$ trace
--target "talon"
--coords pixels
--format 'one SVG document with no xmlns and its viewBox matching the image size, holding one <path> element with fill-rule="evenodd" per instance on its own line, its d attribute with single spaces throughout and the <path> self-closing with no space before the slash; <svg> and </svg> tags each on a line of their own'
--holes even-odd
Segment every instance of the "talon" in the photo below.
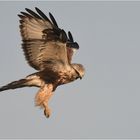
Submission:
<svg viewBox="0 0 140 140">
<path fill-rule="evenodd" d="M 48 119 L 50 117 L 50 113 L 51 114 L 49 109 L 44 109 L 44 114 Z"/>
</svg>

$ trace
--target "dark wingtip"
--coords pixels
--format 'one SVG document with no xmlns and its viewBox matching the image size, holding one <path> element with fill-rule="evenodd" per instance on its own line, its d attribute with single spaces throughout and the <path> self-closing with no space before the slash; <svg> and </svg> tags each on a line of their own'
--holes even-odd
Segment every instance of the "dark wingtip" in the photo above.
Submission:
<svg viewBox="0 0 140 140">
<path fill-rule="evenodd" d="M 74 42 L 73 36 L 72 35 L 70 31 L 68 31 L 69 40 L 72 42 Z"/>
<path fill-rule="evenodd" d="M 29 8 L 25 8 L 26 12 L 28 9 Z"/>
<path fill-rule="evenodd" d="M 28 13 L 30 10 L 31 9 L 25 8 L 25 9 Z"/>
<path fill-rule="evenodd" d="M 37 7 L 35 7 L 36 12 L 37 10 L 41 10 Z"/>
<path fill-rule="evenodd" d="M 76 41 L 75 43 L 75 48 L 78 49 L 79 49 L 79 45 Z"/>
<path fill-rule="evenodd" d="M 58 25 L 53 15 L 49 12 L 49 15 L 54 25 L 58 28 Z"/>
<path fill-rule="evenodd" d="M 27 8 L 24 9 L 30 14 L 36 18 L 41 19 L 41 17 L 33 11 Z"/>
<path fill-rule="evenodd" d="M 20 14 L 16 15 L 21 18 L 21 19 L 25 17 L 24 16 Z"/>
<path fill-rule="evenodd" d="M 32 18 L 30 17 L 33 17 L 29 14 L 25 12 L 21 12 L 21 14 L 25 16 L 26 17 Z"/>
<path fill-rule="evenodd" d="M 40 16 L 44 19 L 50 22 L 51 24 L 51 21 L 49 19 L 39 8 L 35 7 L 35 9 Z"/>
</svg>

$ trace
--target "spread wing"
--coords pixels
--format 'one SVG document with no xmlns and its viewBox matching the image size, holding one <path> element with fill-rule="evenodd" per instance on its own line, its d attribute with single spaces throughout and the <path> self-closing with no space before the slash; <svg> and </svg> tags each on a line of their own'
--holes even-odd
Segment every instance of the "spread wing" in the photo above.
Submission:
<svg viewBox="0 0 140 140">
<path fill-rule="evenodd" d="M 66 46 L 67 44 L 67 55 L 69 63 L 71 63 L 72 57 L 74 53 L 78 48 L 79 50 L 79 46 L 77 42 L 76 41 L 75 43 L 72 35 L 70 31 L 68 33 L 68 40 Z"/>
<path fill-rule="evenodd" d="M 37 70 L 43 70 L 48 68 L 55 69 L 60 69 L 60 66 L 63 65 L 63 66 L 68 65 L 67 52 L 66 48 L 64 43 L 59 42 L 57 43 L 53 41 L 48 42 L 46 43 L 40 40 L 37 40 L 33 41 L 28 41 L 23 44 L 24 51 L 26 58 L 31 66 Z"/>
<path fill-rule="evenodd" d="M 71 36 L 69 34 L 69 39 L 67 36 L 64 30 L 60 29 L 57 24 L 56 20 L 54 18 L 51 13 L 49 13 L 50 19 L 40 10 L 37 8 L 35 8 L 37 13 L 31 10 L 26 8 L 27 12 L 23 12 L 22 11 L 20 15 L 17 15 L 21 18 L 20 21 L 20 30 L 22 38 L 23 43 L 22 46 L 27 62 L 28 60 L 29 65 L 36 69 L 37 70 L 43 70 L 51 66 L 52 67 L 58 68 L 60 64 L 66 65 L 70 63 L 71 62 L 71 58 L 70 51 L 72 51 L 73 47 L 71 46 L 78 47 L 75 45 L 73 45 Z"/>
</svg>

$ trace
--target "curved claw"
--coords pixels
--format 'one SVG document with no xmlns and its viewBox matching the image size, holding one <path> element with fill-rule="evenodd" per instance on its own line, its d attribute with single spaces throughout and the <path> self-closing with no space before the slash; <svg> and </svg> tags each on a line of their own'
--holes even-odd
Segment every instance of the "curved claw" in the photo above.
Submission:
<svg viewBox="0 0 140 140">
<path fill-rule="evenodd" d="M 49 118 L 51 114 L 51 110 L 48 108 L 49 109 L 44 109 L 44 115 L 48 118 Z"/>
</svg>

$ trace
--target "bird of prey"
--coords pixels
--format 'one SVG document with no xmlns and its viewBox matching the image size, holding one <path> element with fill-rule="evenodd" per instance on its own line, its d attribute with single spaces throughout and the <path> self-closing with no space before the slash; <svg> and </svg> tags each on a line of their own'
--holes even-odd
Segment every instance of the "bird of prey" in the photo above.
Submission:
<svg viewBox="0 0 140 140">
<path fill-rule="evenodd" d="M 20 18 L 20 31 L 22 39 L 22 48 L 24 52 L 25 57 L 29 65 L 38 71 L 22 79 L 15 81 L 12 82 L 4 86 L 0 87 L 0 91 L 2 91 L 10 89 L 14 89 L 24 87 L 29 87 L 33 86 L 38 87 L 40 88 L 36 96 L 35 97 L 35 104 L 40 107 L 44 109 L 44 114 L 47 118 L 50 116 L 51 112 L 48 106 L 48 102 L 53 93 L 56 89 L 58 86 L 69 83 L 79 78 L 81 79 L 84 76 L 85 70 L 82 64 L 71 63 L 73 54 L 75 50 L 79 48 L 78 42 L 74 42 L 71 32 L 66 33 L 63 29 L 59 28 L 59 27 L 55 19 L 51 13 L 49 13 L 49 18 L 39 9 L 35 6 L 35 11 L 25 8 L 26 12 L 22 12 L 18 15 Z"/>
</svg>

